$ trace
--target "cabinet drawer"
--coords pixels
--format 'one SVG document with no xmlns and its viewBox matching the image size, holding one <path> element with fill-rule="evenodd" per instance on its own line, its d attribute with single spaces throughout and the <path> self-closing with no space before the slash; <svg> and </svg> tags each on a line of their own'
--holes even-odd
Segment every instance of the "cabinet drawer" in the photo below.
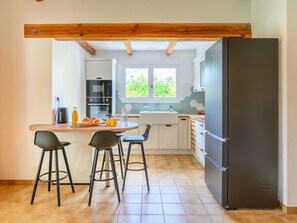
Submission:
<svg viewBox="0 0 297 223">
<path fill-rule="evenodd" d="M 204 132 L 200 131 L 196 133 L 196 140 L 202 144 L 204 145 L 205 143 L 205 132 L 203 131 Z"/>
<path fill-rule="evenodd" d="M 197 122 L 197 124 L 196 129 L 200 131 L 205 131 L 205 124 L 201 122 Z"/>
</svg>

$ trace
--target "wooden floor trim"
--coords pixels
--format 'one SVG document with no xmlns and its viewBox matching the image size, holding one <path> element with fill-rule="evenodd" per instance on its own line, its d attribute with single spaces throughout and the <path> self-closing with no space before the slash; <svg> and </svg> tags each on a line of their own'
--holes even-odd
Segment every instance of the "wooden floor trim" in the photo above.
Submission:
<svg viewBox="0 0 297 223">
<path fill-rule="evenodd" d="M 34 182 L 34 180 L 15 180 L 9 179 L 11 180 L 4 179 L 0 179 L 0 185 L 32 185 Z"/>
<path fill-rule="evenodd" d="M 284 204 L 282 204 L 281 207 L 284 213 L 289 214 L 297 214 L 297 207 L 293 207 L 291 206 L 289 207 Z"/>
</svg>

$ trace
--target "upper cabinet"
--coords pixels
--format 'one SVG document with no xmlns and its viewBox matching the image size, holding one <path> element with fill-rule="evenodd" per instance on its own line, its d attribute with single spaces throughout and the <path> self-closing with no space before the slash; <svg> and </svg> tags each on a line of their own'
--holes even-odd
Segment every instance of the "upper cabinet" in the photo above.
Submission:
<svg viewBox="0 0 297 223">
<path fill-rule="evenodd" d="M 87 59 L 86 62 L 86 79 L 89 80 L 94 80 L 98 79 L 107 80 L 112 80 L 114 75 L 113 76 L 113 72 L 115 72 L 116 61 L 113 59 L 107 59 L 93 58 L 91 59 Z"/>
<path fill-rule="evenodd" d="M 204 54 L 200 56 L 195 58 L 193 61 L 194 81 L 194 87 L 193 91 L 195 92 L 204 91 L 205 89 L 205 56 Z"/>
</svg>

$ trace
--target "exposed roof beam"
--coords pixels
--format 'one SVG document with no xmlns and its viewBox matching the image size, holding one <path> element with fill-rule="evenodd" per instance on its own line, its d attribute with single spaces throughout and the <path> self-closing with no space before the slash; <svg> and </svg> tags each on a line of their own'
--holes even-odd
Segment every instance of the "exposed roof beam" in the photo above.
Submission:
<svg viewBox="0 0 297 223">
<path fill-rule="evenodd" d="M 88 43 L 85 41 L 76 41 L 76 43 L 77 43 L 85 50 L 92 55 L 95 55 L 96 53 L 95 49 Z"/>
<path fill-rule="evenodd" d="M 128 55 L 132 55 L 133 53 L 132 46 L 131 45 L 131 41 L 124 41 L 124 46 L 125 44 L 126 51 Z"/>
<path fill-rule="evenodd" d="M 173 40 L 174 41 L 170 41 L 166 50 L 166 55 L 171 55 L 173 52 L 175 45 L 176 47 L 177 41 Z"/>
<path fill-rule="evenodd" d="M 251 25 L 248 23 L 182 23 L 178 24 L 168 23 L 154 23 L 152 24 L 144 23 L 138 24 L 24 24 L 24 36 L 27 38 L 47 38 L 81 40 L 102 40 L 111 39 L 115 40 L 138 39 L 192 39 L 203 38 L 205 39 L 210 38 L 233 37 L 240 37 L 251 38 Z"/>
</svg>

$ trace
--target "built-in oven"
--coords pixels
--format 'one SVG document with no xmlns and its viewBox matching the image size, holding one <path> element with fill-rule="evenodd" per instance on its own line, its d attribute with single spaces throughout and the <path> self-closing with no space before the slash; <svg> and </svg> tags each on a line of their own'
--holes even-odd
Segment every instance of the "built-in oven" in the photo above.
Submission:
<svg viewBox="0 0 297 223">
<path fill-rule="evenodd" d="M 94 97 L 112 97 L 112 81 L 110 80 L 87 80 L 87 85 L 86 87 L 87 91 L 87 95 L 86 93 L 87 98 Z"/>
<path fill-rule="evenodd" d="M 91 118 L 94 117 L 96 117 L 105 120 L 112 115 L 112 98 L 110 97 L 103 97 L 101 98 L 87 98 L 87 109 L 86 107 L 87 112 L 87 116 Z"/>
</svg>

